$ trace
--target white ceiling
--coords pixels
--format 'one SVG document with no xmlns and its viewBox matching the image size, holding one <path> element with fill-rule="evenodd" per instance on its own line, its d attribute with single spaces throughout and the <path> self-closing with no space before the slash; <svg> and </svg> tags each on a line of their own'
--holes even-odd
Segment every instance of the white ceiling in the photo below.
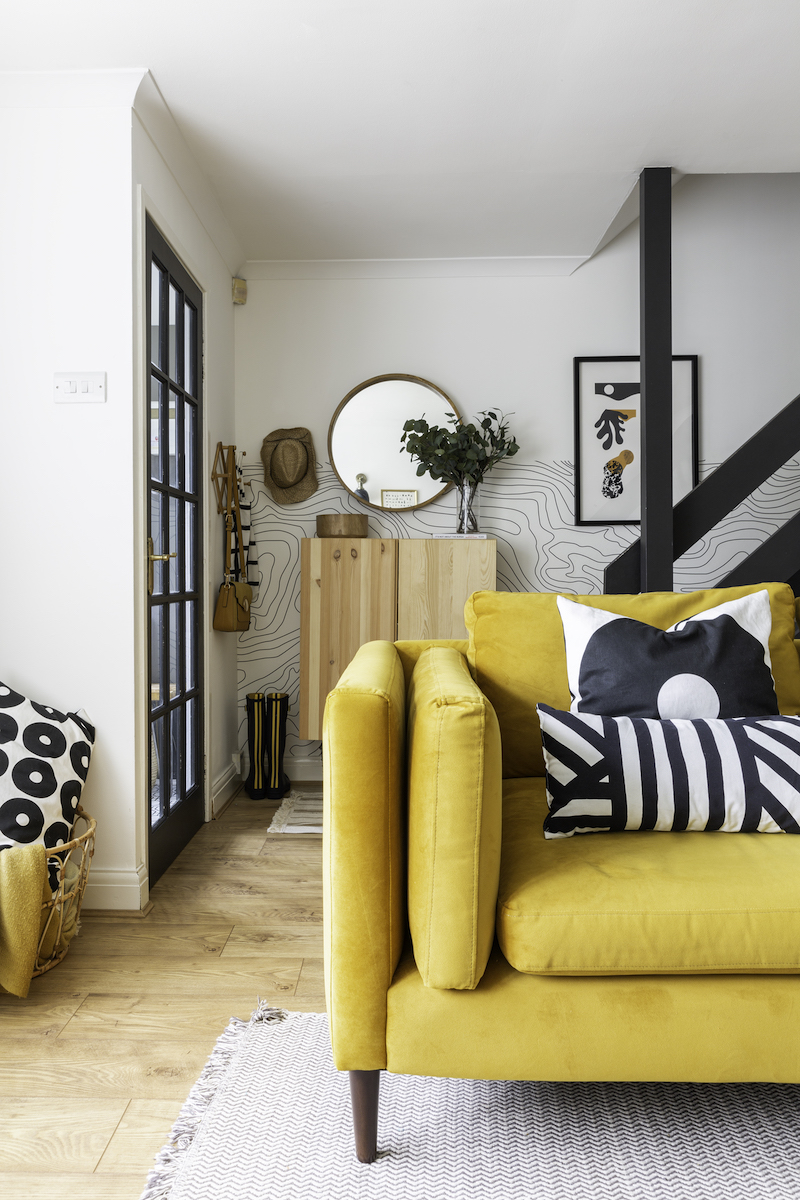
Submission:
<svg viewBox="0 0 800 1200">
<path fill-rule="evenodd" d="M 278 259 L 589 255 L 602 239 L 644 165 L 672 165 L 684 173 L 800 171 L 800 0 L 226 0 L 40 0 L 4 6 L 0 68 L 13 70 L 149 67 L 249 259 Z"/>
</svg>

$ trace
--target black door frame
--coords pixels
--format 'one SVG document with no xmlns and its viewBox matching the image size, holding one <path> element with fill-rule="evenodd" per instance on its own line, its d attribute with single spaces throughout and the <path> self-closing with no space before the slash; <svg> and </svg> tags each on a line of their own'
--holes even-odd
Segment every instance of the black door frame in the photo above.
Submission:
<svg viewBox="0 0 800 1200">
<path fill-rule="evenodd" d="M 164 590 L 152 598 L 146 590 L 147 632 L 147 744 L 146 803 L 149 886 L 153 885 L 205 821 L 205 636 L 203 564 L 204 556 L 204 500 L 203 359 L 204 315 L 203 292 L 147 214 L 145 236 L 145 458 L 147 507 L 144 555 L 149 553 L 147 538 L 151 535 L 152 491 L 162 493 L 161 533 L 163 546 L 169 550 L 169 499 L 195 502 L 195 552 L 192 562 L 192 587 L 187 590 L 185 574 L 178 580 L 181 591 L 167 591 L 171 562 L 163 561 Z M 195 310 L 195 333 L 194 392 L 190 394 L 185 366 L 182 323 L 176 327 L 176 372 L 169 371 L 168 318 L 161 324 L 159 366 L 152 362 L 151 282 L 153 261 L 166 273 L 161 298 L 162 311 L 168 310 L 170 280 Z M 179 474 L 172 484 L 169 478 L 168 410 L 170 390 L 190 403 L 196 414 L 192 489 Z M 175 697 L 169 695 L 169 639 L 162 634 L 160 703 L 153 709 L 150 686 L 152 667 L 152 608 L 163 608 L 167 617 L 170 604 L 181 604 L 180 628 L 183 633 L 176 659 L 178 687 Z M 182 764 L 180 789 L 186 796 L 170 810 L 171 759 L 170 712 L 182 709 L 184 718 L 176 718 L 185 749 L 186 700 L 194 700 L 196 734 L 193 785 L 186 790 L 186 763 Z M 154 720 L 163 717 L 161 792 L 166 814 L 153 827 L 151 812 L 151 761 Z M 159 430 L 159 452 L 162 464 L 162 482 L 155 482 L 151 476 L 150 432 L 152 383 L 155 379 L 166 389 Z M 186 689 L 185 601 L 195 602 L 194 685 Z M 176 450 L 184 448 L 184 405 L 177 402 L 175 428 Z M 185 566 L 184 521 L 180 520 L 177 527 L 179 557 L 175 561 Z M 145 570 L 146 589 L 150 569 Z"/>
</svg>

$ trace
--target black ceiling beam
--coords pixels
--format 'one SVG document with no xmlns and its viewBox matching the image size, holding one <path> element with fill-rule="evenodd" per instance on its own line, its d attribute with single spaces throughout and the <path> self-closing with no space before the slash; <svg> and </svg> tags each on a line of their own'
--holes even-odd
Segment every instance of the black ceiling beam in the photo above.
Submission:
<svg viewBox="0 0 800 1200">
<path fill-rule="evenodd" d="M 641 530 L 640 591 L 671 591 L 673 586 L 673 481 L 672 424 L 672 300 L 671 275 L 671 167 L 644 168 L 640 176 L 640 344 L 641 370 Z"/>
</svg>

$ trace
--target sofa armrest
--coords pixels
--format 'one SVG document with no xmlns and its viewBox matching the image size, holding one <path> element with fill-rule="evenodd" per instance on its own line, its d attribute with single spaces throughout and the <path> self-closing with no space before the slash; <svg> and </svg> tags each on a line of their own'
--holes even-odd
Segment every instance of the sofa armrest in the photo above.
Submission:
<svg viewBox="0 0 800 1200">
<path fill-rule="evenodd" d="M 502 752 L 499 725 L 493 708 L 472 679 L 465 657 L 454 648 L 433 647 L 422 653 L 414 669 L 408 694 L 409 887 L 408 892 L 409 920 L 415 959 L 424 985 L 438 989 L 474 990 L 482 978 L 494 942 L 502 839 Z"/>
<path fill-rule="evenodd" d="M 386 996 L 402 950 L 406 929 L 404 822 L 405 818 L 405 683 L 402 665 L 393 643 L 373 641 L 361 647 L 326 701 L 323 727 L 324 797 L 323 876 L 326 992 L 334 1060 L 339 1070 L 372 1070 L 386 1067 Z"/>
</svg>

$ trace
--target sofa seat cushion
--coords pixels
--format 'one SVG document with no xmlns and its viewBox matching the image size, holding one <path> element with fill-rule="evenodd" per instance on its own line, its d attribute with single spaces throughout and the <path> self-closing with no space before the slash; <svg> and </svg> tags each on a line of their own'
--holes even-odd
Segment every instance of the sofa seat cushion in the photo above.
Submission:
<svg viewBox="0 0 800 1200">
<path fill-rule="evenodd" d="M 624 832 L 546 841 L 542 828 L 547 809 L 544 780 L 533 778 L 504 781 L 503 840 L 497 926 L 499 943 L 509 964 L 523 973 L 555 975 L 594 975 L 684 973 L 800 973 L 800 838 L 782 835 L 766 838 L 758 834 L 708 833 L 701 838 L 690 833 Z"/>
</svg>

